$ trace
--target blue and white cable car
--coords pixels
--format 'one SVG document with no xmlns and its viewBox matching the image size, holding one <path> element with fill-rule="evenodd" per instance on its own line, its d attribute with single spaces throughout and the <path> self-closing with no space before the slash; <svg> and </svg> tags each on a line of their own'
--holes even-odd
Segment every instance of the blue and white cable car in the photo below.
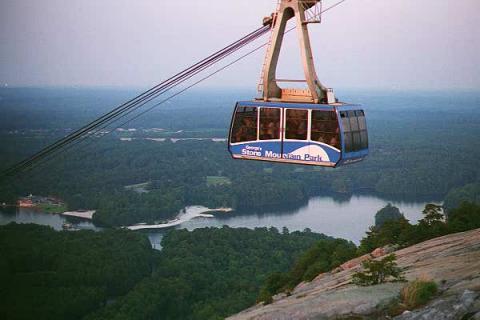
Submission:
<svg viewBox="0 0 480 320">
<path fill-rule="evenodd" d="M 263 97 L 252 101 L 237 102 L 231 121 L 228 144 L 229 151 L 233 158 L 335 167 L 357 162 L 365 158 L 368 153 L 368 136 L 364 110 L 358 105 L 338 102 L 334 95 L 333 90 L 322 85 L 318 79 L 314 67 L 307 25 L 312 21 L 306 18 L 305 12 L 322 1 L 309 1 L 308 7 L 303 0 L 282 0 L 276 13 L 263 20 L 272 25 L 271 42 L 267 50 L 261 82 L 259 88 Z M 295 16 L 305 76 L 305 80 L 284 80 L 276 79 L 276 68 L 287 21 Z M 283 89 L 278 86 L 277 82 L 307 82 L 308 89 L 287 88 Z"/>
<path fill-rule="evenodd" d="M 289 163 L 314 165 L 334 167 L 360 161 L 368 155 L 368 137 L 364 111 L 358 105 L 344 104 L 337 104 L 331 105 L 323 104 L 279 103 L 252 101 L 237 102 L 229 135 L 229 151 L 234 159 L 241 159 L 260 160 Z"/>
</svg>

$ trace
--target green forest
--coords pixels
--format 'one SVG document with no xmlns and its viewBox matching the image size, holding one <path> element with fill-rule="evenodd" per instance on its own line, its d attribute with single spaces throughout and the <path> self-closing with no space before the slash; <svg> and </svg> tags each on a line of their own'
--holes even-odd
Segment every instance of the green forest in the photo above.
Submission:
<svg viewBox="0 0 480 320">
<path fill-rule="evenodd" d="M 163 249 L 159 252 L 152 249 L 145 235 L 130 231 L 110 230 L 98 232 L 86 231 L 55 231 L 47 226 L 10 224 L 0 227 L 0 277 L 2 285 L 0 289 L 0 319 L 81 319 L 88 315 L 87 319 L 215 319 L 238 311 L 254 303 L 261 284 L 269 273 L 286 271 L 301 253 L 320 240 L 332 243 L 337 240 L 307 230 L 303 232 L 261 228 L 257 229 L 207 228 L 193 231 L 173 230 L 166 235 L 162 242 Z"/>
<path fill-rule="evenodd" d="M 70 232 L 57 232 L 48 227 L 31 224 L 11 224 L 0 227 L 0 319 L 78 319 L 95 310 L 106 303 L 126 294 L 142 279 L 150 275 L 153 270 L 156 256 L 147 238 L 139 234 L 118 230 L 109 230 L 101 232 L 86 231 Z"/>
<path fill-rule="evenodd" d="M 94 224 L 105 226 L 120 226 L 143 222 L 156 222 L 171 218 L 187 205 L 203 205 L 209 207 L 230 207 L 240 210 L 276 205 L 301 205 L 314 195 L 330 195 L 348 197 L 353 194 L 373 194 L 385 198 L 413 200 L 423 196 L 443 197 L 451 190 L 479 182 L 480 141 L 477 137 L 480 114 L 475 106 L 479 97 L 471 92 L 453 98 L 440 92 L 434 95 L 420 92 L 406 94 L 375 92 L 371 93 L 351 92 L 346 95 L 346 99 L 365 103 L 370 139 L 370 155 L 364 162 L 336 169 L 231 160 L 225 141 L 215 142 L 205 138 L 226 138 L 232 109 L 232 101 L 252 93 L 224 91 L 194 92 L 126 127 L 107 136 L 91 138 L 22 176 L 0 186 L 0 202 L 13 203 L 17 197 L 31 194 L 58 197 L 65 200 L 69 209 L 96 209 Z M 129 91 L 12 89 L 0 91 L 0 106 L 7 116 L 0 119 L 0 170 L 4 169 L 91 119 L 133 93 Z M 128 186 L 146 184 L 146 192 L 139 192 Z M 196 137 L 206 140 L 169 140 Z"/>
</svg>

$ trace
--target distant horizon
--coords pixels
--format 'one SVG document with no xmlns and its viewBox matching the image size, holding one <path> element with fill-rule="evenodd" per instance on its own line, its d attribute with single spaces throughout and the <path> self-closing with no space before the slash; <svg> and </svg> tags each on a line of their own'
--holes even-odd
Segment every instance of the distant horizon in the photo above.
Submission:
<svg viewBox="0 0 480 320">
<path fill-rule="evenodd" d="M 15 86 L 1 86 L 0 90 L 11 89 L 36 89 L 55 90 L 53 89 L 64 90 L 68 89 L 75 90 L 113 90 L 138 91 L 150 89 L 153 85 L 149 86 L 105 85 L 45 85 L 17 85 Z M 449 90 L 457 92 L 480 92 L 480 87 L 476 88 L 472 87 L 431 88 L 395 88 L 366 86 L 364 87 L 345 87 L 333 88 L 335 92 L 344 90 L 353 91 L 367 90 L 370 91 L 383 91 L 402 92 L 406 91 L 411 92 L 437 92 L 441 91 L 447 93 Z M 257 92 L 255 86 L 251 87 L 245 86 L 199 86 L 186 90 L 185 95 L 190 92 L 216 90 L 222 91 L 227 90 L 233 90 L 252 91 Z M 168 92 L 176 92 L 177 90 L 173 89 Z"/>
</svg>

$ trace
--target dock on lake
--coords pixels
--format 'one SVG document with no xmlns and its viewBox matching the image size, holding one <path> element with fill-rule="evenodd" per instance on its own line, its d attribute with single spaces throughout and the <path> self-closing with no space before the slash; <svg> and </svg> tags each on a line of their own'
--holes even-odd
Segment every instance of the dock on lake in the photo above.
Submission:
<svg viewBox="0 0 480 320">
<path fill-rule="evenodd" d="M 67 216 L 80 218 L 85 219 L 92 220 L 93 216 L 93 214 L 97 211 L 93 210 L 87 210 L 83 211 L 69 211 L 61 213 L 62 215 Z"/>
</svg>

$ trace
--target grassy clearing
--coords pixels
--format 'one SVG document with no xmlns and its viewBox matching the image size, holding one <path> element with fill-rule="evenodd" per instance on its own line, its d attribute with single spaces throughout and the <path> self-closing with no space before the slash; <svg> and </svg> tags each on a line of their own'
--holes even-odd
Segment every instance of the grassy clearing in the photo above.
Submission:
<svg viewBox="0 0 480 320">
<path fill-rule="evenodd" d="M 63 204 L 63 205 L 44 204 L 40 204 L 38 207 L 43 211 L 47 213 L 56 213 L 54 214 L 61 213 L 67 211 L 67 206 Z"/>
<path fill-rule="evenodd" d="M 231 184 L 231 180 L 227 177 L 223 176 L 207 176 L 206 179 L 207 186 L 212 186 L 229 185 Z"/>
<path fill-rule="evenodd" d="M 139 193 L 148 193 L 151 185 L 151 182 L 148 181 L 148 182 L 124 186 L 124 189 L 131 191 L 133 191 Z"/>
</svg>

